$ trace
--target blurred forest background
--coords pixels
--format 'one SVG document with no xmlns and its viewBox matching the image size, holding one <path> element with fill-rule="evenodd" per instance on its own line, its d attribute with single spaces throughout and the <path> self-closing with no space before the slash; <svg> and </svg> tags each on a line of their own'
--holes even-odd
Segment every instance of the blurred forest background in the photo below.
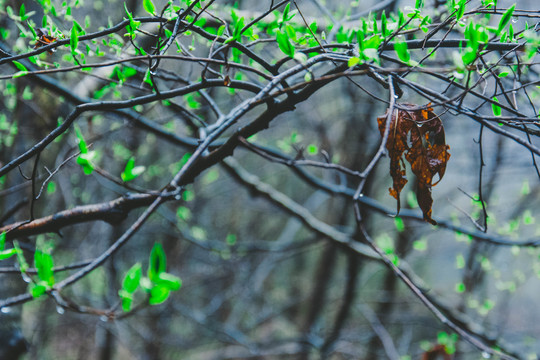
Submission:
<svg viewBox="0 0 540 360">
<path fill-rule="evenodd" d="M 356 44 L 365 18 L 364 41 L 378 31 L 400 34 L 398 41 L 471 39 L 474 26 L 491 26 L 490 44 L 534 43 L 540 17 L 536 1 L 518 1 L 503 29 L 496 29 L 515 2 L 467 1 L 291 1 L 172 1 L 165 13 L 166 1 L 1 0 L 0 14 L 0 168 L 0 231 L 7 231 L 6 250 L 18 245 L 31 268 L 21 274 L 21 259 L 14 255 L 0 262 L 0 355 L 10 359 L 97 359 L 455 359 L 504 358 L 537 359 L 540 352 L 540 313 L 536 307 L 540 292 L 540 198 L 538 101 L 540 80 L 533 48 L 480 49 L 473 60 L 464 58 L 465 48 L 451 46 L 410 48 L 400 54 L 383 42 L 367 51 Z M 444 177 L 432 190 L 434 226 L 423 220 L 416 193 L 417 180 L 407 163 L 408 183 L 401 192 L 401 214 L 396 218 L 396 199 L 389 195 L 392 179 L 377 123 L 394 101 L 422 106 L 429 104 L 442 121 L 450 154 Z M 182 287 L 158 305 L 150 306 L 146 292 L 139 287 L 127 312 L 119 295 L 127 271 L 139 262 L 145 277 L 153 244 L 161 243 L 167 258 L 167 273 L 182 278 Z M 33 299 L 28 290 L 44 278 L 34 270 L 36 248 L 54 258 L 54 280 L 42 286 L 48 291 Z M 219 132 L 204 152 L 201 143 L 274 80 L 273 91 Z M 67 120 L 73 119 L 62 134 L 21 161 L 9 165 Z M 20 223 L 75 209 L 80 215 L 39 227 Z M 235 37 L 235 31 L 261 14 L 268 14 L 253 25 L 254 32 Z M 140 227 L 135 223 L 155 201 L 149 219 Z M 83 37 L 124 22 L 113 31 L 88 39 Z M 130 238 L 97 262 L 127 232 Z M 80 278 L 64 286 L 63 280 L 85 269 Z M 124 203 L 94 212 L 116 199 L 129 199 Z M 276 45 L 277 30 L 290 39 Z M 387 262 L 368 245 L 371 238 Z M 156 53 L 185 58 L 144 57 Z M 53 53 L 46 45 L 64 41 Z M 409 23 L 400 28 L 399 11 Z M 189 160 L 199 148 L 201 153 L 192 165 Z M 178 29 L 174 15 L 185 15 Z M 187 173 L 172 182 L 185 166 Z M 128 101 L 154 95 L 135 104 Z"/>
</svg>

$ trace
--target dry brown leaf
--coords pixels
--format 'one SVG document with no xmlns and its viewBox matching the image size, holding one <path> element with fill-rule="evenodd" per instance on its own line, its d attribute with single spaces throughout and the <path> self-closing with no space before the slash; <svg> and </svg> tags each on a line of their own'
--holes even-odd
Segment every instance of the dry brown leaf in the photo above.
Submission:
<svg viewBox="0 0 540 360">
<path fill-rule="evenodd" d="M 390 157 L 390 174 L 393 180 L 393 187 L 389 189 L 390 193 L 397 201 L 397 209 L 398 215 L 400 210 L 400 193 L 407 182 L 404 158 L 410 163 L 412 172 L 418 177 L 417 199 L 425 220 L 436 226 L 436 222 L 431 218 L 432 206 L 431 187 L 435 185 L 443 178 L 448 160 L 451 156 L 448 152 L 450 147 L 446 144 L 444 129 L 440 118 L 433 113 L 433 109 L 429 105 L 426 109 L 415 110 L 419 106 L 411 104 L 398 104 L 394 110 L 391 118 L 388 138 L 386 146 Z M 387 114 L 377 118 L 380 135 L 384 136 Z M 438 174 L 438 181 L 433 184 L 433 178 Z"/>
</svg>

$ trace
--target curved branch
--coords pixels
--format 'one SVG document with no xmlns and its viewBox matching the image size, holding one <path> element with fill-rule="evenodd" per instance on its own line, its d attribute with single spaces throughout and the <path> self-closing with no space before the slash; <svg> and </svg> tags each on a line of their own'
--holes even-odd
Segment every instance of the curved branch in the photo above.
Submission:
<svg viewBox="0 0 540 360">
<path fill-rule="evenodd" d="M 465 48 L 467 45 L 467 39 L 431 39 L 426 42 L 423 38 L 418 40 L 409 40 L 405 41 L 408 49 L 420 49 L 437 47 L 442 48 Z M 522 51 L 525 47 L 525 43 L 511 43 L 491 42 L 487 42 L 483 47 L 484 50 L 495 51 Z M 394 42 L 390 42 L 380 49 L 382 51 L 393 51 L 395 43 Z"/>
<path fill-rule="evenodd" d="M 113 224 L 121 223 L 128 215 L 131 210 L 151 204 L 158 196 L 154 194 L 133 194 L 103 203 L 80 206 L 28 222 L 19 222 L 7 225 L 0 228 L 0 233 L 7 232 L 7 239 L 12 239 L 27 236 L 50 232 L 58 232 L 64 227 L 75 224 L 100 220 Z"/>
</svg>

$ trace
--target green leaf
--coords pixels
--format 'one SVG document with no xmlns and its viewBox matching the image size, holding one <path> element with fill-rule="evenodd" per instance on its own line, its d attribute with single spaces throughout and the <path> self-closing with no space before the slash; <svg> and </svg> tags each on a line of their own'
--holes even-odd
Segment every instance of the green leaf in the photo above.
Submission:
<svg viewBox="0 0 540 360">
<path fill-rule="evenodd" d="M 13 75 L 12 76 L 13 79 L 21 77 L 28 75 L 28 71 L 20 71 L 18 72 Z"/>
<path fill-rule="evenodd" d="M 456 20 L 460 20 L 463 16 L 465 11 L 465 8 L 467 0 L 460 0 L 460 2 L 458 5 L 458 7 L 456 13 Z"/>
<path fill-rule="evenodd" d="M 470 47 L 475 53 L 478 49 L 479 45 L 479 38 L 478 29 L 475 27 L 473 22 L 471 21 L 465 30 L 464 35 L 467 40 L 468 38 L 467 47 Z"/>
<path fill-rule="evenodd" d="M 78 146 L 81 153 L 84 154 L 88 153 L 88 149 L 86 143 L 82 134 L 78 126 L 75 126 L 75 132 L 78 139 Z"/>
<path fill-rule="evenodd" d="M 73 22 L 73 28 L 74 26 L 76 30 L 78 35 L 84 35 L 85 33 L 85 31 L 82 25 L 80 24 L 75 20 Z"/>
<path fill-rule="evenodd" d="M 242 30 L 244 26 L 244 21 L 245 21 L 244 17 L 242 17 L 238 19 L 236 15 L 233 17 L 233 21 L 234 27 L 232 36 L 228 38 L 227 39 L 224 43 L 227 44 L 231 42 L 236 41 L 240 42 L 242 34 Z M 234 11 L 231 13 L 235 14 Z"/>
<path fill-rule="evenodd" d="M 214 168 L 206 173 L 203 178 L 202 180 L 202 184 L 207 185 L 208 185 L 214 182 L 218 179 L 220 175 L 218 170 Z"/>
<path fill-rule="evenodd" d="M 124 1 L 124 8 L 129 20 L 131 21 L 129 22 L 133 22 L 134 20 L 132 14 L 128 9 L 126 4 Z"/>
<path fill-rule="evenodd" d="M 132 294 L 136 291 L 139 286 L 142 275 L 142 266 L 139 262 L 130 268 L 126 274 L 124 278 L 122 289 L 126 292 Z"/>
<path fill-rule="evenodd" d="M 17 258 L 19 265 L 20 272 L 25 274 L 29 267 L 22 250 L 20 247 L 19 243 L 17 240 L 13 241 L 13 245 L 16 250 Z"/>
<path fill-rule="evenodd" d="M 282 22 L 286 22 L 287 20 L 290 9 L 290 3 L 286 3 L 288 4 L 286 5 L 283 11 Z"/>
<path fill-rule="evenodd" d="M 179 165 L 181 166 L 185 165 L 192 155 L 192 153 L 188 152 L 186 152 L 182 157 L 180 160 Z M 174 171 L 177 172 L 177 170 Z"/>
<path fill-rule="evenodd" d="M 513 4 L 512 6 L 507 9 L 501 18 L 499 23 L 497 31 L 497 35 L 499 35 L 506 26 L 510 20 L 513 14 L 516 4 Z"/>
<path fill-rule="evenodd" d="M 419 10 L 423 8 L 424 4 L 424 0 L 416 0 L 415 7 L 415 9 Z"/>
<path fill-rule="evenodd" d="M 187 94 L 185 97 L 185 99 L 189 108 L 192 109 L 198 109 L 201 107 L 201 103 L 198 101 L 196 99 L 194 95 L 195 94 Z"/>
<path fill-rule="evenodd" d="M 370 48 L 377 49 L 381 43 L 382 41 L 380 36 L 379 35 L 375 35 L 364 41 L 363 46 L 364 49 Z"/>
<path fill-rule="evenodd" d="M 53 270 L 54 264 L 52 256 L 48 253 L 42 251 L 37 248 L 34 255 L 34 264 L 36 268 L 38 273 L 38 277 L 45 283 L 50 286 L 54 285 L 55 280 L 54 279 L 54 275 Z"/>
<path fill-rule="evenodd" d="M 291 42 L 287 34 L 285 33 L 280 30 L 278 30 L 276 34 L 276 40 L 281 51 L 285 54 L 292 58 L 294 57 L 295 49 L 294 45 Z"/>
<path fill-rule="evenodd" d="M 150 293 L 150 297 L 149 301 L 150 305 L 157 305 L 163 303 L 169 297 L 170 293 L 170 291 L 166 286 L 156 285 L 151 289 Z"/>
<path fill-rule="evenodd" d="M 2 232 L 0 235 L 0 260 L 3 260 L 9 258 L 17 253 L 16 249 L 14 248 L 8 250 L 4 250 L 5 246 L 6 237 L 6 233 Z"/>
<path fill-rule="evenodd" d="M 158 277 L 159 279 L 157 283 L 161 286 L 163 286 L 167 288 L 171 291 L 176 291 L 180 289 L 182 285 L 182 282 L 180 278 L 174 275 L 165 272 L 161 273 L 160 273 Z"/>
<path fill-rule="evenodd" d="M 28 71 L 28 70 L 24 65 L 17 61 L 14 61 L 13 63 L 17 68 L 18 69 L 22 71 Z"/>
<path fill-rule="evenodd" d="M 410 59 L 410 52 L 409 54 L 407 43 L 403 41 L 396 40 L 394 44 L 394 48 L 396 53 L 401 61 L 405 63 L 409 63 Z"/>
<path fill-rule="evenodd" d="M 154 15 L 155 13 L 155 7 L 153 2 L 151 1 L 153 0 L 143 0 L 143 7 L 147 13 L 148 12 L 150 15 Z"/>
<path fill-rule="evenodd" d="M 139 27 L 140 23 L 140 21 L 135 21 L 132 14 L 131 13 L 127 8 L 127 6 L 125 2 L 124 3 L 124 8 L 130 22 L 129 27 L 128 25 L 127 30 L 130 36 L 133 38 L 135 37 L 135 30 Z"/>
<path fill-rule="evenodd" d="M 78 24 L 77 26 L 74 22 L 71 31 L 70 46 L 72 54 L 75 55 L 78 46 L 79 40 L 79 35 L 77 30 Z"/>
<path fill-rule="evenodd" d="M 193 238 L 199 241 L 204 241 L 207 239 L 207 235 L 206 230 L 198 226 L 192 226 L 191 229 L 191 234 Z"/>
<path fill-rule="evenodd" d="M 475 50 L 469 47 L 467 47 L 465 52 L 462 56 L 462 60 L 464 64 L 464 65 L 468 65 L 472 63 L 476 60 L 477 56 L 477 54 Z"/>
<path fill-rule="evenodd" d="M 530 186 L 528 180 L 524 180 L 522 184 L 521 190 L 520 191 L 521 195 L 525 196 L 530 194 L 531 190 L 530 191 Z"/>
<path fill-rule="evenodd" d="M 13 249 L 3 250 L 1 250 L 0 253 L 0 260 L 3 260 L 12 257 L 12 256 L 17 254 L 17 252 L 15 248 L 11 248 Z"/>
<path fill-rule="evenodd" d="M 155 243 L 151 251 L 149 259 L 148 278 L 153 282 L 159 281 L 159 275 L 166 271 L 166 256 L 163 248 L 160 243 Z"/>
<path fill-rule="evenodd" d="M 482 307 L 488 311 L 492 309 L 495 305 L 495 302 L 493 300 L 487 299 L 486 299 L 484 303 L 483 302 Z"/>
<path fill-rule="evenodd" d="M 314 33 L 316 33 L 318 28 L 318 25 L 316 21 L 313 21 L 309 26 L 310 30 Z"/>
<path fill-rule="evenodd" d="M 93 172 L 94 168 L 94 166 L 92 163 L 92 159 L 95 158 L 95 151 L 91 151 L 87 153 L 84 153 L 78 156 L 76 162 L 83 168 L 83 172 L 87 175 L 89 175 Z"/>
<path fill-rule="evenodd" d="M 26 20 L 25 13 L 26 13 L 25 8 L 25 4 L 23 4 L 25 3 L 21 4 L 20 8 L 19 15 L 21 19 L 21 21 L 22 21 Z"/>
<path fill-rule="evenodd" d="M 398 21 L 397 28 L 399 28 L 405 24 L 405 17 L 403 11 L 400 9 L 398 9 Z"/>
<path fill-rule="evenodd" d="M 144 166 L 137 166 L 133 168 L 131 174 L 132 178 L 135 178 L 142 174 L 145 171 L 146 167 Z"/>
<path fill-rule="evenodd" d="M 385 11 L 383 10 L 381 17 L 381 32 L 383 37 L 386 37 L 388 33 L 387 23 L 387 19 Z"/>
<path fill-rule="evenodd" d="M 228 234 L 226 237 L 226 241 L 227 245 L 232 246 L 234 246 L 236 244 L 237 240 L 237 236 L 234 234 Z"/>
<path fill-rule="evenodd" d="M 360 30 L 359 29 L 356 33 L 357 41 L 360 52 L 361 51 L 364 49 L 365 34 L 364 31 Z"/>
<path fill-rule="evenodd" d="M 137 70 L 133 68 L 129 67 L 123 67 L 122 71 L 123 75 L 127 78 L 131 77 L 137 74 Z"/>
<path fill-rule="evenodd" d="M 191 220 L 191 210 L 188 208 L 184 206 L 180 206 L 177 210 L 176 214 L 179 219 L 183 221 L 188 221 L 190 218 Z"/>
<path fill-rule="evenodd" d="M 119 291 L 119 296 L 120 296 L 122 300 L 121 299 L 122 304 L 122 308 L 124 312 L 128 312 L 131 308 L 133 302 L 133 298 L 128 294 L 125 294 L 121 291 Z"/>
<path fill-rule="evenodd" d="M 416 240 L 413 243 L 413 248 L 418 251 L 425 251 L 427 248 L 427 240 L 424 238 L 420 238 L 422 239 Z"/>
<path fill-rule="evenodd" d="M 437 341 L 440 345 L 441 344 L 445 345 L 448 341 L 449 336 L 448 335 L 446 332 L 439 332 L 437 335 Z"/>
<path fill-rule="evenodd" d="M 394 243 L 392 239 L 389 235 L 385 234 L 382 234 L 375 239 L 376 242 L 380 247 L 387 255 L 392 254 L 394 253 L 395 248 Z"/>
<path fill-rule="evenodd" d="M 294 42 L 298 41 L 297 40 L 297 36 L 296 31 L 291 25 L 287 24 L 285 27 L 285 33 L 287 34 L 288 38 Z"/>
<path fill-rule="evenodd" d="M 143 82 L 148 84 L 152 87 L 154 86 L 153 83 L 151 74 L 149 69 L 148 69 L 145 74 L 145 76 L 143 80 Z"/>
<path fill-rule="evenodd" d="M 33 35 L 34 39 L 38 37 L 36 32 L 34 28 L 30 22 L 28 21 L 27 23 L 29 28 Z"/>
<path fill-rule="evenodd" d="M 36 284 L 32 283 L 30 286 L 30 292 L 33 298 L 37 298 L 44 294 L 47 290 L 47 286 L 43 284 Z"/>
<path fill-rule="evenodd" d="M 26 100 L 32 100 L 34 95 L 32 91 L 29 86 L 26 86 L 23 91 L 22 96 L 23 99 Z"/>
<path fill-rule="evenodd" d="M 143 166 L 134 166 L 135 162 L 135 161 L 134 157 L 131 157 L 128 161 L 126 165 L 125 170 L 122 172 L 121 177 L 124 182 L 127 182 L 132 180 L 136 178 L 145 171 L 146 168 Z"/>
<path fill-rule="evenodd" d="M 410 208 L 414 209 L 419 207 L 418 201 L 416 195 L 413 191 L 409 191 L 407 194 L 407 203 Z"/>
<path fill-rule="evenodd" d="M 501 116 L 501 107 L 495 104 L 492 104 L 492 109 L 494 116 L 498 116 L 497 117 Z M 493 101 L 494 101 L 498 103 L 499 102 L 497 98 L 498 97 L 493 97 Z"/>
<path fill-rule="evenodd" d="M 296 14 L 296 11 L 290 12 L 290 3 L 288 3 L 285 8 L 283 13 L 282 22 L 287 22 L 293 19 Z"/>
<path fill-rule="evenodd" d="M 231 16 L 232 22 L 233 24 L 237 23 L 239 18 L 235 8 L 232 8 L 231 11 Z"/>
<path fill-rule="evenodd" d="M 244 27 L 244 23 L 245 21 L 244 17 L 241 17 L 236 23 L 234 28 L 233 35 L 234 40 L 239 41 L 240 41 L 242 33 L 241 32 Z"/>
<path fill-rule="evenodd" d="M 206 18 L 199 18 L 194 24 L 194 26 L 201 27 L 201 28 L 206 24 L 207 20 Z"/>
<path fill-rule="evenodd" d="M 221 25 L 218 29 L 217 34 L 218 36 L 222 36 L 226 28 L 225 25 Z"/>
<path fill-rule="evenodd" d="M 463 269 L 465 267 L 466 263 L 464 256 L 462 254 L 458 254 L 456 257 L 456 268 L 459 269 Z"/>
<path fill-rule="evenodd" d="M 359 57 L 354 56 L 348 59 L 350 60 L 346 62 L 348 67 L 352 67 L 357 65 L 361 63 L 361 61 Z"/>
<path fill-rule="evenodd" d="M 402 218 L 398 217 L 397 217 L 395 218 L 394 219 L 395 225 L 398 232 L 403 232 L 405 229 L 405 225 Z"/>
</svg>

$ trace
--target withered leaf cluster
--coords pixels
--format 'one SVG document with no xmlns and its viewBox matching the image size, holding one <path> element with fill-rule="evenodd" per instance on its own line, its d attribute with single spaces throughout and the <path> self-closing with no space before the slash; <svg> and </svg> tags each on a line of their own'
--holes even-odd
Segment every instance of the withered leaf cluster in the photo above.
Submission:
<svg viewBox="0 0 540 360">
<path fill-rule="evenodd" d="M 389 189 L 390 193 L 397 201 L 397 209 L 398 215 L 400 210 L 400 193 L 407 182 L 404 158 L 409 162 L 412 171 L 418 179 L 417 192 L 417 199 L 425 220 L 436 226 L 436 221 L 431 218 L 433 200 L 431 194 L 431 188 L 443 178 L 450 155 L 448 151 L 450 147 L 446 144 L 443 125 L 439 117 L 433 113 L 433 109 L 428 106 L 423 109 L 416 105 L 403 103 L 405 104 L 397 104 L 391 116 L 389 127 L 389 133 L 386 146 L 390 159 L 390 174 L 393 180 L 393 187 Z M 388 112 L 385 115 L 377 118 L 380 134 L 384 137 Z M 438 174 L 438 180 L 433 184 L 433 179 Z"/>
</svg>

